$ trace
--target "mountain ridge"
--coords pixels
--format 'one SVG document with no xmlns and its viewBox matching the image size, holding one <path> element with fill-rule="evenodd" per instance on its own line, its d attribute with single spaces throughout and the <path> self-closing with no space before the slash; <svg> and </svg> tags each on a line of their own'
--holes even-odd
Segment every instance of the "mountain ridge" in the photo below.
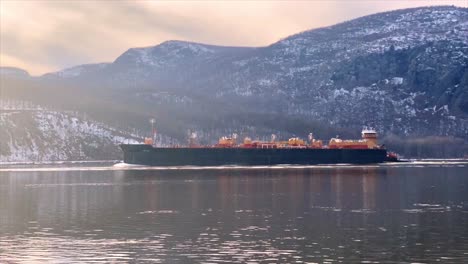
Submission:
<svg viewBox="0 0 468 264">
<path fill-rule="evenodd" d="M 280 44 L 284 41 L 304 34 L 315 33 L 322 31 L 341 27 L 352 23 L 356 23 L 362 20 L 365 20 L 385 15 L 392 15 L 396 13 L 409 13 L 413 11 L 455 10 L 467 12 L 468 8 L 454 6 L 452 5 L 441 5 L 439 6 L 428 6 L 409 8 L 386 11 L 368 15 L 340 22 L 333 25 L 310 29 L 284 37 L 277 41 L 268 45 L 252 47 L 250 46 L 242 46 L 220 45 L 190 41 L 178 40 L 166 40 L 160 43 L 159 44 L 141 47 L 133 47 L 128 49 L 120 55 L 116 57 L 112 63 L 117 61 L 121 56 L 128 52 L 133 50 L 152 49 L 166 46 L 172 44 L 178 44 L 202 46 L 216 48 L 238 48 L 257 49 L 266 48 Z M 77 65 L 57 71 L 58 72 L 76 67 L 92 65 L 109 64 L 105 62 L 101 63 L 94 63 Z M 0 66 L 0 68 L 14 68 L 28 72 L 27 70 L 16 67 L 6 66 Z M 36 77 L 40 77 L 45 75 L 55 73 L 53 72 L 48 72 Z"/>
<path fill-rule="evenodd" d="M 59 94 L 64 93 L 62 104 L 89 113 L 117 126 L 130 123 L 142 130 L 147 129 L 147 119 L 156 115 L 161 133 L 183 141 L 187 130 L 197 131 L 202 142 L 211 143 L 219 136 L 232 132 L 251 133 L 263 136 L 273 133 L 286 136 L 313 131 L 323 138 L 336 135 L 338 131 L 344 136 L 356 136 L 361 127 L 368 125 L 375 127 L 381 134 L 409 138 L 436 136 L 468 139 L 468 8 L 440 6 L 397 10 L 370 15 L 323 28 L 314 29 L 295 34 L 263 47 L 230 47 L 180 41 L 167 41 L 155 46 L 129 49 L 111 63 L 77 66 L 57 74 L 34 78 L 24 86 L 35 85 Z M 64 98 L 78 95 L 88 99 L 77 102 Z M 44 97 L 41 104 L 59 104 Z"/>
</svg>

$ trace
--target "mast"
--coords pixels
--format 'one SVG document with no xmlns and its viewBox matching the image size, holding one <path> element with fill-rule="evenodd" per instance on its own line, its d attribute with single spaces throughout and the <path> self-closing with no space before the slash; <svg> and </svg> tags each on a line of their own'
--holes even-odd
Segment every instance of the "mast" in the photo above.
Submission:
<svg viewBox="0 0 468 264">
<path fill-rule="evenodd" d="M 151 124 L 151 131 L 152 135 L 151 133 L 152 144 L 154 147 L 156 140 L 156 132 L 155 125 L 156 121 L 155 118 L 151 118 L 149 121 Z"/>
</svg>

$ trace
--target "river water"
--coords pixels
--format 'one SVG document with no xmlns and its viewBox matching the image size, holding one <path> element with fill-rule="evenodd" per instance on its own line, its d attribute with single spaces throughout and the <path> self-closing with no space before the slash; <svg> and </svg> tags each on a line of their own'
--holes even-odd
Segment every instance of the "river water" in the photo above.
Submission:
<svg viewBox="0 0 468 264">
<path fill-rule="evenodd" d="M 7 167 L 0 167 L 0 263 L 102 263 L 326 263 L 399 263 L 403 262 L 422 263 L 468 263 L 468 161 L 452 162 L 429 162 L 366 166 L 261 167 L 253 168 L 146 168 L 118 166 L 70 165 Z"/>
</svg>

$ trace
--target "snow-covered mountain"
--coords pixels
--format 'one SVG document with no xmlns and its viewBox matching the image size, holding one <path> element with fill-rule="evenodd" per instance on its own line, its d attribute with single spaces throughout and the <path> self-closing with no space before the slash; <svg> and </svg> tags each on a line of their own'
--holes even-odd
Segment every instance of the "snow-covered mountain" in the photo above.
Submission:
<svg viewBox="0 0 468 264">
<path fill-rule="evenodd" d="M 182 41 L 173 41 L 164 42 L 156 46 L 139 48 L 131 48 L 118 57 L 113 63 L 94 64 L 82 65 L 74 67 L 50 74 L 46 74 L 42 77 L 61 81 L 66 80 L 73 82 L 83 83 L 89 86 L 104 86 L 116 89 L 120 88 L 125 89 L 137 89 L 143 87 L 168 86 L 172 86 L 180 81 L 182 82 L 203 70 L 203 66 L 217 60 L 230 60 L 231 57 L 253 50 L 253 48 L 231 47 L 216 46 Z"/>
<path fill-rule="evenodd" d="M 180 41 L 166 41 L 155 47 L 137 48 L 131 48 L 116 59 L 114 64 L 122 64 L 128 67 L 130 63 L 136 66 L 149 66 L 158 68 L 165 67 L 175 66 L 182 61 L 190 61 L 198 59 L 206 60 L 224 51 L 230 49 L 216 46 Z"/>
<path fill-rule="evenodd" d="M 64 98 L 68 105 L 111 120 L 111 111 L 126 109 L 132 113 L 131 117 L 115 117 L 135 120 L 141 117 L 140 128 L 144 130 L 149 116 L 156 116 L 162 132 L 182 140 L 188 129 L 196 129 L 203 138 L 212 140 L 223 133 L 248 131 L 259 136 L 273 132 L 288 135 L 313 130 L 324 138 L 338 132 L 356 135 L 362 126 L 374 126 L 382 135 L 394 135 L 407 138 L 433 136 L 468 138 L 468 9 L 450 6 L 440 6 L 399 10 L 367 16 L 328 27 L 310 30 L 291 36 L 265 47 L 224 47 L 179 41 L 168 41 L 154 47 L 131 48 L 111 63 L 78 66 L 35 79 L 34 83 L 40 86 L 53 86 L 68 87 L 67 94 L 82 93 L 95 99 L 84 106 Z M 103 100 L 114 107 L 102 107 Z"/>
<path fill-rule="evenodd" d="M 76 66 L 69 68 L 63 69 L 63 70 L 51 73 L 48 73 L 43 76 L 45 78 L 68 78 L 79 77 L 80 75 L 84 75 L 87 73 L 91 73 L 105 69 L 109 64 L 110 63 L 98 63 L 96 64 L 89 64 Z"/>
<path fill-rule="evenodd" d="M 267 47 L 249 48 L 220 47 L 179 41 L 168 41 L 154 47 L 130 49 L 100 71 L 87 71 L 82 77 L 82 81 L 91 80 L 88 84 L 123 89 L 133 95 L 142 93 L 139 89 L 145 89 L 152 94 L 163 92 L 212 101 L 234 103 L 255 112 L 278 113 L 298 116 L 344 126 L 360 127 L 366 124 L 373 125 L 381 131 L 405 135 L 429 135 L 434 133 L 434 126 L 440 134 L 462 136 L 468 133 L 466 122 L 468 115 L 467 67 L 468 63 L 468 12 L 466 8 L 444 6 L 400 10 L 372 15 L 328 27 L 303 32 L 284 39 Z"/>
<path fill-rule="evenodd" d="M 0 162 L 48 161 L 64 160 L 121 159 L 121 153 L 117 144 L 136 141 L 138 137 L 127 132 L 118 131 L 98 122 L 80 116 L 75 113 L 48 110 L 29 102 L 13 101 L 0 101 Z"/>
</svg>

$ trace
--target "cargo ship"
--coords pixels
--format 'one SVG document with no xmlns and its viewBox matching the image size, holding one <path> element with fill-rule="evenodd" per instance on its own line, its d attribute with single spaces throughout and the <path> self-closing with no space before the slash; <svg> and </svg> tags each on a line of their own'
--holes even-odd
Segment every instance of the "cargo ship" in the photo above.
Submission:
<svg viewBox="0 0 468 264">
<path fill-rule="evenodd" d="M 188 146 L 158 147 L 153 144 L 155 138 L 146 138 L 143 144 L 121 144 L 124 155 L 124 162 L 130 164 L 136 164 L 152 166 L 183 166 L 187 165 L 200 166 L 241 165 L 253 166 L 257 165 L 278 165 L 282 164 L 299 165 L 330 164 L 365 164 L 382 163 L 390 157 L 384 147 L 378 144 L 376 131 L 372 129 L 363 129 L 362 134 L 362 139 L 356 140 L 344 140 L 337 138 L 330 139 L 327 145 L 313 137 L 312 132 L 308 137 L 308 141 L 295 137 L 289 139 L 285 141 L 277 141 L 275 135 L 268 141 L 253 140 L 247 137 L 238 145 L 236 133 L 229 137 L 221 137 L 216 145 L 196 145 L 196 136 L 193 132 L 189 137 Z"/>
</svg>

